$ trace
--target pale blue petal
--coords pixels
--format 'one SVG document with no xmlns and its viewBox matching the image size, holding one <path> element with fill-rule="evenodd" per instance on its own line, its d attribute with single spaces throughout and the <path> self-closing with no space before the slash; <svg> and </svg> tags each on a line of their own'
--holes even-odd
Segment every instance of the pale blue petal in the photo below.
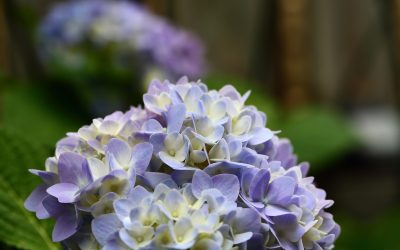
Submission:
<svg viewBox="0 0 400 250">
<path fill-rule="evenodd" d="M 105 195 L 96 203 L 91 207 L 91 212 L 94 217 L 96 217 L 100 216 L 104 214 L 112 213 L 114 209 L 113 208 L 113 202 L 119 198 L 120 197 L 116 194 L 111 192 Z"/>
<path fill-rule="evenodd" d="M 186 109 L 184 104 L 176 104 L 172 106 L 171 106 L 167 112 L 167 132 L 170 133 L 176 133 L 180 132 L 182 125 L 186 115 Z"/>
<path fill-rule="evenodd" d="M 218 174 L 220 175 L 213 176 L 212 179 L 213 183 L 213 187 L 217 189 L 230 201 L 235 201 L 237 198 L 239 193 L 240 187 L 239 181 L 237 177 L 237 176 L 230 174 Z"/>
<path fill-rule="evenodd" d="M 249 189 L 249 195 L 253 201 L 263 201 L 267 192 L 267 188 L 269 183 L 270 177 L 270 173 L 268 170 L 262 169 L 255 174 L 250 184 Z"/>
<path fill-rule="evenodd" d="M 130 146 L 129 146 L 127 142 L 114 138 L 112 139 L 111 139 L 107 145 L 106 150 L 106 154 L 114 156 L 118 163 L 122 164 L 123 165 L 127 164 L 130 160 L 132 155 Z"/>
<path fill-rule="evenodd" d="M 263 143 L 271 139 L 274 135 L 274 134 L 270 129 L 263 127 L 260 127 L 253 129 L 251 132 L 252 137 L 251 138 L 249 141 L 250 146 L 251 145 L 255 145 Z"/>
<path fill-rule="evenodd" d="M 129 199 L 118 199 L 120 200 L 116 200 L 113 204 L 115 212 L 119 219 L 122 221 L 126 218 L 129 217 L 130 212 L 133 208 L 135 206 L 135 202 L 133 200 Z"/>
<path fill-rule="evenodd" d="M 122 225 L 120 221 L 116 215 L 114 214 L 105 214 L 107 215 L 103 215 L 96 218 L 92 221 L 92 231 L 96 239 L 101 245 L 105 245 L 107 242 L 114 234 L 118 232 Z"/>
<path fill-rule="evenodd" d="M 268 192 L 266 198 L 267 202 L 270 204 L 282 205 L 284 206 L 288 204 L 290 202 L 295 190 L 296 186 L 296 181 L 292 178 L 283 176 L 273 180 L 270 184 L 268 188 Z"/>
<path fill-rule="evenodd" d="M 184 169 L 185 165 L 183 162 L 180 162 L 176 160 L 176 159 L 172 157 L 168 154 L 164 152 L 160 152 L 159 155 L 160 159 L 167 165 L 172 168 L 175 169 L 179 170 L 180 169 Z"/>
<path fill-rule="evenodd" d="M 170 175 L 164 173 L 156 172 L 145 172 L 143 176 L 146 183 L 152 187 L 154 189 L 158 184 L 162 183 L 170 187 L 176 187 L 176 185 Z"/>
<path fill-rule="evenodd" d="M 198 170 L 199 171 L 195 171 L 192 181 L 192 191 L 196 198 L 200 198 L 203 190 L 208 189 L 213 187 L 213 181 L 211 177 L 206 173 L 202 171 Z"/>
<path fill-rule="evenodd" d="M 213 146 L 209 152 L 209 156 L 210 160 L 221 160 L 225 159 L 229 160 L 230 158 L 229 150 L 228 145 L 225 140 L 226 139 L 221 139 L 217 144 Z"/>
<path fill-rule="evenodd" d="M 147 120 L 143 125 L 142 128 L 145 132 L 154 133 L 161 132 L 163 131 L 163 127 L 162 126 L 158 121 L 154 119 L 149 119 L 151 120 Z"/>
<path fill-rule="evenodd" d="M 60 203 L 72 203 L 76 201 L 78 190 L 79 192 L 79 187 L 73 184 L 69 183 L 59 183 L 52 186 L 47 189 L 47 193 L 57 198 Z"/>
<path fill-rule="evenodd" d="M 39 205 L 42 202 L 43 198 L 47 196 L 48 195 L 46 191 L 46 189 L 49 187 L 43 183 L 35 188 L 25 201 L 24 203 L 24 207 L 29 211 L 34 212 L 36 212 Z"/>
<path fill-rule="evenodd" d="M 153 146 L 154 154 L 157 154 L 164 149 L 164 141 L 166 137 L 166 134 L 160 133 L 155 134 L 151 135 L 150 140 L 150 142 Z"/>
<path fill-rule="evenodd" d="M 149 165 L 153 152 L 153 148 L 152 144 L 144 142 L 145 143 L 136 144 L 132 151 L 132 159 L 134 163 L 134 169 L 136 170 L 137 174 L 143 174 L 146 170 Z"/>
<path fill-rule="evenodd" d="M 73 211 L 72 213 L 68 213 L 64 214 L 57 218 L 56 222 L 53 229 L 52 236 L 52 240 L 55 242 L 59 242 L 64 240 L 68 238 L 77 232 L 78 228 L 78 221 L 75 213 Z"/>
<path fill-rule="evenodd" d="M 79 186 L 81 184 L 89 181 L 89 179 L 83 172 L 83 166 L 85 162 L 86 161 L 84 157 L 76 153 L 70 152 L 65 152 L 60 155 L 58 163 L 58 173 L 60 178 L 60 182 L 67 183 L 71 183 Z"/>
</svg>

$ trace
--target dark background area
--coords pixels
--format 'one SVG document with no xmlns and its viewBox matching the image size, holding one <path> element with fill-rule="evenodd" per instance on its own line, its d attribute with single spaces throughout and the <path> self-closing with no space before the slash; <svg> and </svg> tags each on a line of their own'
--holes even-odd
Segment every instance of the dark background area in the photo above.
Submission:
<svg viewBox="0 0 400 250">
<path fill-rule="evenodd" d="M 337 242 L 336 249 L 400 249 L 399 227 L 400 221 L 400 1 L 396 0 L 280 0 L 228 1 L 143 0 L 139 1 L 155 13 L 168 19 L 175 24 L 194 32 L 203 40 L 207 53 L 209 73 L 201 79 L 213 89 L 228 83 L 235 85 L 242 93 L 248 89 L 254 90 L 249 102 L 267 112 L 269 128 L 282 131 L 281 135 L 292 140 L 299 159 L 311 162 L 311 175 L 315 176 L 317 185 L 327 191 L 329 198 L 335 200 L 335 205 L 330 210 L 342 228 L 342 233 Z M 7 131 L 2 146 L 8 148 L 11 143 L 9 138 L 20 138 L 19 149 L 23 154 L 30 143 L 44 150 L 37 160 L 25 160 L 27 164 L 44 164 L 45 157 L 51 155 L 56 141 L 69 131 L 74 131 L 84 124 L 88 124 L 96 115 L 85 109 L 74 92 L 64 85 L 53 84 L 54 79 L 49 78 L 37 55 L 36 36 L 37 25 L 56 1 L 44 0 L 0 0 L 0 131 Z M 3 150 L 0 160 L 18 158 L 10 155 L 16 151 Z M 140 103 L 139 99 L 132 99 L 132 104 Z M 30 168 L 44 168 L 40 166 L 26 166 Z M 1 167 L 8 167 L 7 163 L 2 162 Z M 14 168 L 25 163 L 20 161 Z"/>
</svg>

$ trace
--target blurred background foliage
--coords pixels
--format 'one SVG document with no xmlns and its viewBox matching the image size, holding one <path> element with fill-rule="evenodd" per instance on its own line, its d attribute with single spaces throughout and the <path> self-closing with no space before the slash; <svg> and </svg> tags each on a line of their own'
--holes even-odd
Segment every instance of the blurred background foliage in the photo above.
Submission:
<svg viewBox="0 0 400 250">
<path fill-rule="evenodd" d="M 293 142 L 298 159 L 311 162 L 311 174 L 315 176 L 318 185 L 327 190 L 328 196 L 337 202 L 331 211 L 342 228 L 342 234 L 337 242 L 337 249 L 400 249 L 398 226 L 400 222 L 400 170 L 399 166 L 400 138 L 399 110 L 400 106 L 400 0 L 296 0 L 213 1 L 155 0 L 135 1 L 167 20 L 196 34 L 204 43 L 209 71 L 200 77 L 212 89 L 231 83 L 242 93 L 250 89 L 252 93 L 248 101 L 267 114 L 268 126 Z M 55 3 L 69 1 L 43 0 L 0 0 L 0 231 L 0 249 L 54 249 L 43 232 L 49 227 L 21 208 L 21 204 L 38 180 L 27 172 L 29 168 L 43 168 L 45 159 L 53 153 L 55 143 L 69 131 L 74 131 L 94 118 L 116 109 L 124 110 L 139 103 L 145 82 L 154 76 L 161 76 L 156 70 L 145 76 L 138 77 L 134 68 L 121 68 L 108 58 L 100 58 L 90 50 L 86 51 L 91 67 L 79 67 L 69 71 L 55 63 L 47 65 L 39 59 L 38 26 Z M 88 101 L 94 93 L 108 100 L 93 110 L 93 102 Z"/>
</svg>

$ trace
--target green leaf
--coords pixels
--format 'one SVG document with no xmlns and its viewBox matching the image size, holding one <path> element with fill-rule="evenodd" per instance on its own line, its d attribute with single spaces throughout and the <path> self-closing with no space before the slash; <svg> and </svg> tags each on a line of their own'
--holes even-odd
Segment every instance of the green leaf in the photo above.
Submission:
<svg viewBox="0 0 400 250">
<path fill-rule="evenodd" d="M 346 122 L 339 114 L 331 110 L 320 108 L 303 108 L 292 113 L 282 124 L 281 128 L 282 132 L 279 136 L 288 138 L 293 142 L 295 153 L 299 156 L 299 160 L 303 161 L 307 161 L 311 163 L 311 169 L 318 169 L 318 166 L 325 165 L 329 161 L 342 154 L 355 145 L 355 139 L 349 125 Z"/>
<path fill-rule="evenodd" d="M 3 129 L 0 129 L 0 225 L 0 239 L 5 243 L 21 249 L 37 250 L 58 249 L 57 245 L 51 241 L 49 230 L 51 226 L 49 220 L 41 221 L 37 220 L 34 213 L 27 211 L 24 207 L 24 201 L 29 194 L 39 182 L 39 178 L 27 172 L 29 168 L 42 168 L 46 155 L 46 150 L 22 138 Z"/>
<path fill-rule="evenodd" d="M 395 250 L 399 249 L 399 242 L 398 229 L 400 222 L 400 211 L 398 205 L 388 210 L 383 210 L 382 213 L 376 216 L 371 216 L 367 219 L 348 214 L 335 213 L 335 218 L 341 227 L 341 233 L 335 245 L 335 249 L 348 250 L 360 249 L 367 250 L 385 249 L 386 250 Z"/>
<path fill-rule="evenodd" d="M 66 132 L 76 130 L 79 125 L 75 114 L 71 112 L 66 111 L 66 107 L 57 102 L 56 97 L 52 96 L 50 90 L 36 86 L 14 86 L 5 90 L 2 95 L 0 122 L 9 131 L 13 131 L 19 134 L 23 133 L 24 137 L 38 143 L 42 143 L 50 146 L 55 145 L 56 141 L 65 136 Z"/>
</svg>

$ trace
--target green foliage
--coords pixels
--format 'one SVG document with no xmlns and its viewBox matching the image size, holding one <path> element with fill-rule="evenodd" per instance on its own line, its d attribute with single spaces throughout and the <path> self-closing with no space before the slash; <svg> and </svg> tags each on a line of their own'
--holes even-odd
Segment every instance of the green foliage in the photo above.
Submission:
<svg viewBox="0 0 400 250">
<path fill-rule="evenodd" d="M 400 248 L 400 243 L 398 233 L 398 226 L 400 223 L 400 214 L 398 209 L 384 213 L 376 218 L 359 218 L 357 219 L 353 217 L 345 216 L 338 214 L 334 215 L 340 225 L 341 225 L 342 231 L 335 245 L 335 249 L 348 250 L 358 250 L 356 249 L 369 250 L 383 249 L 386 250 L 396 250 Z"/>
<path fill-rule="evenodd" d="M 66 132 L 75 130 L 79 128 L 79 124 L 77 116 L 70 112 L 64 107 L 62 107 L 58 101 L 61 99 L 52 95 L 48 89 L 46 93 L 43 88 L 37 86 L 33 87 L 29 86 L 14 86 L 4 90 L 2 97 L 0 116 L 0 124 L 7 129 L 23 135 L 27 139 L 53 147 L 58 140 L 65 136 Z"/>
<path fill-rule="evenodd" d="M 59 248 L 51 241 L 49 229 L 52 226 L 50 220 L 42 221 L 37 220 L 34 213 L 27 211 L 24 207 L 24 201 L 29 194 L 39 182 L 39 178 L 28 173 L 28 168 L 35 168 L 41 169 L 47 154 L 45 149 L 33 143 L 26 139 L 9 132 L 4 129 L 0 129 L 0 225 L 0 240 L 9 245 L 22 249 L 36 250 L 55 249 Z"/>
<path fill-rule="evenodd" d="M 281 129 L 282 131 L 281 136 L 288 138 L 292 141 L 296 153 L 301 161 L 307 161 L 313 164 L 312 169 L 318 168 L 323 165 L 329 163 L 330 160 L 334 160 L 337 156 L 342 154 L 353 147 L 355 143 L 354 137 L 349 126 L 341 116 L 332 110 L 320 108 L 311 108 L 304 108 L 290 114 L 282 123 Z"/>
<path fill-rule="evenodd" d="M 59 51 L 49 57 L 45 66 L 47 71 L 56 85 L 63 84 L 74 91 L 79 98 L 85 108 L 97 114 L 105 115 L 112 112 L 116 109 L 127 108 L 131 105 L 136 105 L 140 103 L 144 89 L 143 82 L 144 72 L 141 68 L 140 63 L 132 53 L 127 53 L 126 49 L 115 44 L 108 44 L 104 46 L 98 47 L 88 41 L 82 45 L 69 47 Z"/>
</svg>

